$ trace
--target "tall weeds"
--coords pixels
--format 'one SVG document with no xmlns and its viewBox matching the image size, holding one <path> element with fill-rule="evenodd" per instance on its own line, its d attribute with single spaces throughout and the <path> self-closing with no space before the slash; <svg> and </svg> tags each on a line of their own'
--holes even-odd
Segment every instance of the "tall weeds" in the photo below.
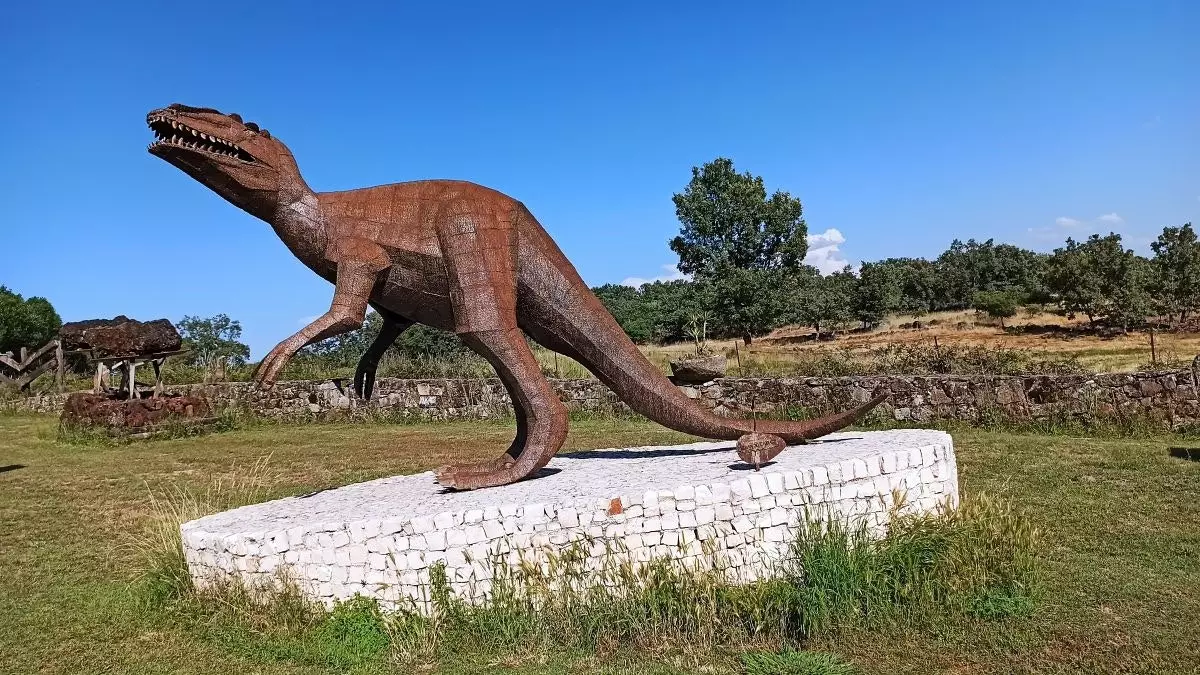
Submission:
<svg viewBox="0 0 1200 675">
<path fill-rule="evenodd" d="M 185 560 L 180 527 L 184 523 L 219 511 L 264 501 L 272 478 L 269 468 L 270 455 L 257 460 L 246 468 L 233 467 L 227 475 L 219 477 L 201 491 L 195 491 L 178 483 L 167 485 L 159 493 L 147 486 L 150 513 L 140 533 L 129 542 L 133 559 L 139 561 L 133 570 L 140 597 L 155 605 L 192 595 L 195 591 Z"/>
</svg>

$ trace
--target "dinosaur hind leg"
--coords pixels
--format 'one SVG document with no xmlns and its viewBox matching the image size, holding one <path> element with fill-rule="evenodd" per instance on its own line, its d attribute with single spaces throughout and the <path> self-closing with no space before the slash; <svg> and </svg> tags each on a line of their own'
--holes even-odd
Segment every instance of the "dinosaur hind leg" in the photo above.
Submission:
<svg viewBox="0 0 1200 675">
<path fill-rule="evenodd" d="M 516 422 L 516 434 L 508 449 L 500 456 L 486 461 L 471 463 L 465 463 L 454 465 L 455 474 L 464 475 L 474 473 L 490 473 L 502 469 L 514 463 L 525 447 L 528 434 L 529 411 L 522 407 L 519 396 L 513 393 L 519 389 L 505 369 L 496 369 L 513 403 Z"/>
<path fill-rule="evenodd" d="M 490 462 L 441 467 L 436 473 L 438 482 L 449 487 L 462 490 L 496 486 L 518 481 L 546 465 L 565 441 L 567 430 L 567 410 L 544 376 L 520 329 L 514 326 L 507 329 L 487 330 L 463 335 L 464 341 L 492 364 L 508 389 L 518 416 L 518 437 L 506 454 Z"/>
<path fill-rule="evenodd" d="M 354 377 L 354 390 L 359 399 L 370 400 L 380 359 L 386 351 L 404 331 L 414 324 L 410 321 L 372 303 L 373 308 L 379 313 L 383 320 L 379 333 L 360 359 Z"/>
</svg>

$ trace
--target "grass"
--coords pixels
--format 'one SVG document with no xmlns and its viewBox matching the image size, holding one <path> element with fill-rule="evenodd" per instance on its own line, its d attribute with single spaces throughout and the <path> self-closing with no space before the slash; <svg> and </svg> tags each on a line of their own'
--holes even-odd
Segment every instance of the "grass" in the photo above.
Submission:
<svg viewBox="0 0 1200 675">
<path fill-rule="evenodd" d="M 746 675 L 853 675 L 858 671 L 851 665 L 846 663 L 834 654 L 818 652 L 785 650 L 780 652 L 747 652 L 742 658 Z"/>
<path fill-rule="evenodd" d="M 154 550 L 154 514 L 169 504 L 187 503 L 177 496 L 154 503 L 151 497 L 187 493 L 211 509 L 248 490 L 261 500 L 488 456 L 507 445 L 512 433 L 508 423 L 268 426 L 234 430 L 217 435 L 107 446 L 58 443 L 53 418 L 0 416 L 0 626 L 1 671 L 18 673 L 405 672 L 826 672 L 849 663 L 859 673 L 1193 672 L 1200 661 L 1200 639 L 1192 628 L 1200 610 L 1200 464 L 1171 456 L 1168 447 L 1190 444 L 1175 437 L 1102 438 L 956 429 L 961 485 L 966 494 L 990 493 L 1017 507 L 1041 535 L 1043 555 L 1034 595 L 998 576 L 977 587 L 987 592 L 961 594 L 955 621 L 857 623 L 845 620 L 808 639 L 799 653 L 769 639 L 700 657 L 699 651 L 610 642 L 563 644 L 552 639 L 526 648 L 479 650 L 469 643 L 436 647 L 436 657 L 414 664 L 393 660 L 381 636 L 419 646 L 432 638 L 418 629 L 403 635 L 363 607 L 347 607 L 336 620 L 308 613 L 298 601 L 281 602 L 267 614 L 250 613 L 240 601 L 202 612 L 169 602 L 172 581 L 146 577 L 145 550 Z M 687 438 L 643 421 L 613 419 L 574 421 L 567 446 L 574 449 L 683 441 Z M 1012 563 L 962 560 L 971 569 L 1004 569 Z M 160 584 L 160 602 L 147 602 L 146 583 Z M 867 598 L 880 591 L 869 586 L 842 596 Z M 836 575 L 825 587 L 839 589 Z"/>
</svg>

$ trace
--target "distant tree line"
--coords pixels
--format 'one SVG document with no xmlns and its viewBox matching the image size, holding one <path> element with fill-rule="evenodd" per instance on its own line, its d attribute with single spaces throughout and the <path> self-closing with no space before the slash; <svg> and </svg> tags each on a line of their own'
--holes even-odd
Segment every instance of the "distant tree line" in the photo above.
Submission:
<svg viewBox="0 0 1200 675">
<path fill-rule="evenodd" d="M 1149 260 L 1124 247 L 1119 234 L 1093 235 L 1083 242 L 1068 238 L 1064 245 L 1047 254 L 993 241 L 956 240 L 935 259 L 897 257 L 862 264 L 856 273 L 849 267 L 826 276 L 803 262 L 807 249 L 807 229 L 800 201 L 781 191 L 768 196 L 760 177 L 735 172 L 731 161 L 722 157 L 692 170 L 692 180 L 674 199 L 682 230 L 669 244 L 679 256 L 679 269 L 692 279 L 649 283 L 636 288 L 611 283 L 593 289 L 624 329 L 638 343 L 683 341 L 691 317 L 706 316 L 714 337 L 741 337 L 746 343 L 783 325 L 808 325 L 819 333 L 857 326 L 872 328 L 889 315 L 917 317 L 934 311 L 976 309 L 1002 321 L 1026 305 L 1054 305 L 1070 315 L 1125 328 L 1144 322 L 1149 315 L 1185 320 L 1200 308 L 1200 245 L 1191 224 L 1165 228 L 1151 247 L 1153 255 Z"/>
<path fill-rule="evenodd" d="M 859 327 L 873 328 L 891 314 L 915 318 L 936 311 L 975 309 L 1001 321 L 1017 314 L 1023 306 L 1052 306 L 1072 316 L 1085 316 L 1090 323 L 1129 328 L 1142 324 L 1150 316 L 1164 317 L 1169 321 L 1186 320 L 1200 309 L 1200 245 L 1190 223 L 1177 227 L 1167 227 L 1152 245 L 1153 255 L 1146 259 L 1123 247 L 1120 234 L 1093 235 L 1083 242 L 1071 239 L 1051 253 L 1039 253 L 1008 244 L 955 240 L 937 259 L 895 258 L 863 263 L 856 274 L 849 267 L 826 276 L 807 265 L 749 289 L 742 301 L 749 307 L 733 317 L 720 311 L 723 287 L 706 279 L 646 283 L 638 288 L 610 283 L 592 289 L 629 335 L 639 344 L 684 341 L 690 316 L 707 316 L 713 337 L 740 337 L 748 341 L 783 325 L 804 325 L 820 333 Z"/>
</svg>

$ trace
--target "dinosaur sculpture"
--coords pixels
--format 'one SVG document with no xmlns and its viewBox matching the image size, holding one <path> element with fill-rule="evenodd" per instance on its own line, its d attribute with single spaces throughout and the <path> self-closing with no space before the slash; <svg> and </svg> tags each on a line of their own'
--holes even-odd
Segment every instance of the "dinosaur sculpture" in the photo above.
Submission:
<svg viewBox="0 0 1200 675">
<path fill-rule="evenodd" d="M 545 230 L 522 203 L 487 187 L 456 180 L 420 180 L 346 191 L 317 193 L 305 182 L 288 147 L 255 124 L 213 109 L 174 104 L 148 113 L 147 124 L 156 136 L 148 152 L 169 162 L 238 207 L 271 225 L 289 250 L 308 268 L 335 286 L 330 310 L 271 350 L 254 373 L 259 386 L 270 388 L 290 358 L 305 345 L 361 327 L 369 304 L 384 318 L 383 329 L 359 366 L 355 387 L 369 391 L 379 356 L 400 333 L 416 322 L 453 331 L 492 365 L 511 396 L 517 417 L 516 437 L 505 453 L 491 461 L 442 467 L 436 471 L 437 482 L 454 489 L 471 489 L 513 483 L 544 467 L 563 444 L 567 431 L 567 411 L 541 370 L 524 336 L 581 362 L 634 410 L 666 427 L 703 438 L 733 440 L 755 430 L 796 444 L 836 431 L 859 418 L 885 398 L 884 394 L 852 410 L 806 422 L 757 421 L 724 418 L 698 407 L 645 358 L 587 286 Z"/>
</svg>

